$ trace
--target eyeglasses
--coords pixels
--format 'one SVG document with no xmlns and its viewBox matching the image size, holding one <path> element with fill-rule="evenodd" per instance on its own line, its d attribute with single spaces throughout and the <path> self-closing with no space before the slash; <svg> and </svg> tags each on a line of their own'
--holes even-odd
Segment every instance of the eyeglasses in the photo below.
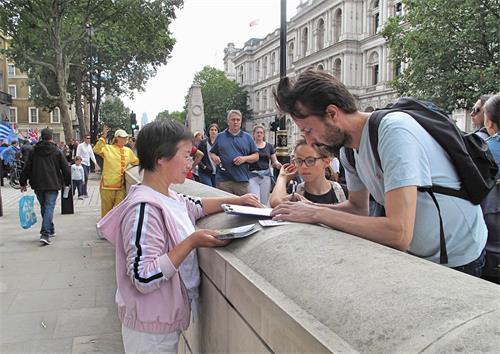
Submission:
<svg viewBox="0 0 500 354">
<path fill-rule="evenodd" d="M 90 139 L 90 137 L 85 137 L 85 139 Z"/>
<path fill-rule="evenodd" d="M 473 107 L 471 111 L 471 114 L 477 114 L 481 111 L 481 107 Z"/>
<path fill-rule="evenodd" d="M 298 167 L 299 167 L 304 163 L 307 167 L 311 167 L 315 165 L 316 161 L 319 160 L 323 159 L 323 157 L 308 157 L 304 159 L 296 158 L 291 160 L 291 164 L 292 163 Z"/>
</svg>

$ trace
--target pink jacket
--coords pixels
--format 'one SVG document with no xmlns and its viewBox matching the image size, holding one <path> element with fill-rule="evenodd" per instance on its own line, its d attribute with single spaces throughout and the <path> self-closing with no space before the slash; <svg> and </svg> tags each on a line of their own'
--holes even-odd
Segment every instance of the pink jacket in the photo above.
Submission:
<svg viewBox="0 0 500 354">
<path fill-rule="evenodd" d="M 132 187 L 125 199 L 102 219 L 97 223 L 98 231 L 116 247 L 116 270 L 118 315 L 124 326 L 139 331 L 151 333 L 166 333 L 185 329 L 189 326 L 190 312 L 188 296 L 178 270 L 174 267 L 166 253 L 182 241 L 176 227 L 174 216 L 157 198 L 157 194 L 151 188 L 139 184 Z M 185 203 L 190 218 L 194 225 L 197 218 L 204 216 L 200 199 L 171 192 L 178 201 Z"/>
</svg>

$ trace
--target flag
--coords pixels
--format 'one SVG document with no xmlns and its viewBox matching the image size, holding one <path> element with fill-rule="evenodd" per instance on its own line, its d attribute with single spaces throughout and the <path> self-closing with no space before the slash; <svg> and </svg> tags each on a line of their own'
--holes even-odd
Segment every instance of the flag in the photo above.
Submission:
<svg viewBox="0 0 500 354">
<path fill-rule="evenodd" d="M 255 26 L 259 24 L 260 23 L 260 19 L 256 19 L 254 20 L 249 23 L 249 27 Z"/>
<path fill-rule="evenodd" d="M 15 134 L 12 129 L 9 123 L 7 122 L 1 122 L 0 125 L 0 140 L 7 141 L 11 134 Z"/>
<path fill-rule="evenodd" d="M 28 131 L 28 137 L 32 143 L 38 141 L 39 135 L 38 133 L 38 129 L 36 129 L 32 130 L 31 127 Z"/>
</svg>

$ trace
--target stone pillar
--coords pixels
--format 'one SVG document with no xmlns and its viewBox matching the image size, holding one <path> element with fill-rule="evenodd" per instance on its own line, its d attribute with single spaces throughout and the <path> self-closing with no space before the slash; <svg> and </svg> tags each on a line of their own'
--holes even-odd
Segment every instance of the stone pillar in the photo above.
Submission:
<svg viewBox="0 0 500 354">
<path fill-rule="evenodd" d="M 190 89 L 189 94 L 188 108 L 187 111 L 186 124 L 189 130 L 193 133 L 196 131 L 205 131 L 205 121 L 203 104 L 203 100 L 201 90 L 201 86 L 197 85 L 193 85 Z"/>
</svg>

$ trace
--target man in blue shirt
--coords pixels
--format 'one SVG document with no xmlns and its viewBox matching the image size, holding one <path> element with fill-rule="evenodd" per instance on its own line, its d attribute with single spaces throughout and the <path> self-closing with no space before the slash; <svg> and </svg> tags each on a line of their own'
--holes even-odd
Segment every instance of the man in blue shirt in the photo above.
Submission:
<svg viewBox="0 0 500 354">
<path fill-rule="evenodd" d="M 258 149 L 251 135 L 241 130 L 242 118 L 241 112 L 237 110 L 230 110 L 227 116 L 227 120 L 228 128 L 219 134 L 217 136 L 215 143 L 210 151 L 212 160 L 217 167 L 216 178 L 216 186 L 220 189 L 239 196 L 248 193 L 248 182 L 251 176 L 249 170 L 249 164 L 255 162 L 259 159 Z"/>
<path fill-rule="evenodd" d="M 290 114 L 305 136 L 308 143 L 328 146 L 332 148 L 349 147 L 354 149 L 355 168 L 349 164 L 342 148 L 341 161 L 346 170 L 346 178 L 349 194 L 348 201 L 331 206 L 317 205 L 305 202 L 283 203 L 274 209 L 272 215 L 278 219 L 325 224 L 334 228 L 420 257 L 438 263 L 440 254 L 439 219 L 438 211 L 431 198 L 427 193 L 417 191 L 418 187 L 438 185 L 459 190 L 461 182 L 447 153 L 412 117 L 403 112 L 395 112 L 386 115 L 380 122 L 378 148 L 382 169 L 378 165 L 372 152 L 368 128 L 369 113 L 357 111 L 354 98 L 343 84 L 325 72 L 309 70 L 300 75 L 296 83 L 292 85 L 287 78 L 282 79 L 275 94 L 277 102 L 282 111 Z M 441 211 L 448 254 L 448 267 L 479 277 L 484 266 L 484 249 L 488 232 L 479 207 L 466 200 L 442 194 L 435 194 Z M 368 203 L 370 194 L 385 207 L 386 216 L 368 217 Z"/>
</svg>

